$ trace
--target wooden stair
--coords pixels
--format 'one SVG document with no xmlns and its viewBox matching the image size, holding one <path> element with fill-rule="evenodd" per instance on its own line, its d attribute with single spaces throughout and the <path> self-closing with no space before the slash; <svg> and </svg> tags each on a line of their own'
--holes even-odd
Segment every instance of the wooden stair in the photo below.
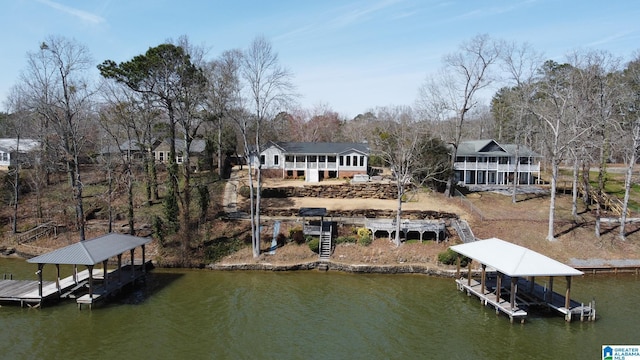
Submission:
<svg viewBox="0 0 640 360">
<path fill-rule="evenodd" d="M 320 260 L 325 260 L 323 261 L 329 260 L 331 254 L 332 248 L 332 229 L 330 226 L 329 231 L 321 231 L 320 238 L 319 250 L 319 254 Z"/>
<path fill-rule="evenodd" d="M 453 220 L 452 224 L 454 228 L 463 242 L 463 243 L 467 243 L 471 242 L 476 241 L 476 238 L 467 222 L 464 220 Z"/>
</svg>

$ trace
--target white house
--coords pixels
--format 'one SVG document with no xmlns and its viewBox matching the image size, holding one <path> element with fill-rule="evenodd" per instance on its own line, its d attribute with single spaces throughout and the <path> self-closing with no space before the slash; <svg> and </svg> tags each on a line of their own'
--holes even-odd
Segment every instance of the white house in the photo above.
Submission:
<svg viewBox="0 0 640 360">
<path fill-rule="evenodd" d="M 332 178 L 350 178 L 357 174 L 367 174 L 368 164 L 368 159 L 370 151 L 368 145 L 364 143 L 334 143 L 312 142 L 270 142 L 264 150 L 260 153 L 259 162 L 261 173 L 266 177 L 293 178 L 303 178 L 309 182 L 317 182 L 323 179 Z M 253 165 L 257 167 L 258 160 L 254 158 Z"/>
<path fill-rule="evenodd" d="M 517 146 L 513 144 L 499 144 L 493 139 L 462 142 L 457 149 L 454 167 L 456 182 L 468 185 L 474 184 L 483 185 L 503 185 L 512 184 L 514 179 L 518 179 L 518 184 L 533 184 L 540 176 L 540 161 L 541 156 L 525 146 Z"/>
<path fill-rule="evenodd" d="M 0 139 L 0 169 L 7 170 L 10 165 L 15 165 L 18 155 L 23 156 L 28 154 L 33 151 L 38 149 L 40 145 L 39 141 L 31 139 L 24 139 L 8 138 Z M 21 163 L 26 158 L 20 158 Z"/>
</svg>

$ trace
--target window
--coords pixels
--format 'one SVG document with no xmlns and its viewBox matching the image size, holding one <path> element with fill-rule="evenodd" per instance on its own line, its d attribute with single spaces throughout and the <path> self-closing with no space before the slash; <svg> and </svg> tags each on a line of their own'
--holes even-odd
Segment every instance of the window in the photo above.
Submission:
<svg viewBox="0 0 640 360">
<path fill-rule="evenodd" d="M 290 155 L 286 155 L 285 157 L 285 161 L 288 162 L 292 162 L 294 161 L 294 157 Z"/>
<path fill-rule="evenodd" d="M 265 155 L 260 155 L 260 164 L 263 165 L 265 164 Z"/>
<path fill-rule="evenodd" d="M 360 156 L 360 161 L 359 166 L 363 167 L 364 165 L 364 158 L 365 158 L 364 156 Z"/>
<path fill-rule="evenodd" d="M 9 160 L 8 155 L 8 153 L 2 152 L 1 154 L 0 152 L 1 156 L 1 159 L 3 162 L 7 162 Z"/>
<path fill-rule="evenodd" d="M 273 161 L 274 165 L 279 165 L 279 155 L 274 155 Z"/>
<path fill-rule="evenodd" d="M 164 162 L 164 152 L 160 151 L 162 152 L 158 152 L 158 159 L 160 162 Z"/>
<path fill-rule="evenodd" d="M 335 163 L 336 161 L 336 156 L 328 156 L 328 162 L 330 162 Z"/>
<path fill-rule="evenodd" d="M 324 163 L 326 160 L 326 156 L 321 156 L 323 155 L 319 156 L 319 162 Z"/>
<path fill-rule="evenodd" d="M 346 156 L 346 166 L 351 166 L 351 156 Z"/>
<path fill-rule="evenodd" d="M 342 166 L 344 165 L 344 156 L 340 156 L 339 159 L 339 165 Z"/>
</svg>

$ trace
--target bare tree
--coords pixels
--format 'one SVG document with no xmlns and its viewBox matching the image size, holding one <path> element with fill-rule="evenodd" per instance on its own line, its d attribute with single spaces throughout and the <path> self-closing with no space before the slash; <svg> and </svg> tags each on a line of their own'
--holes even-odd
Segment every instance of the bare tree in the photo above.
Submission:
<svg viewBox="0 0 640 360">
<path fill-rule="evenodd" d="M 624 154 L 627 168 L 625 174 L 625 190 L 622 211 L 620 220 L 619 237 L 624 240 L 626 237 L 626 227 L 628 206 L 630 197 L 634 168 L 638 159 L 638 153 L 640 150 L 640 53 L 637 53 L 634 59 L 628 63 L 621 75 L 621 81 L 624 85 L 624 95 L 621 102 L 619 112 L 621 115 L 621 138 L 626 145 Z"/>
<path fill-rule="evenodd" d="M 521 143 L 533 129 L 530 125 L 528 108 L 531 100 L 532 84 L 537 70 L 541 64 L 540 55 L 527 43 L 519 45 L 513 43 L 505 45 L 501 58 L 503 67 L 508 75 L 508 81 L 512 83 L 513 87 L 507 94 L 512 96 L 509 102 L 513 105 L 510 111 L 511 118 L 508 124 L 510 128 L 514 143 L 516 145 L 515 156 L 516 159 L 512 192 L 512 203 L 516 203 L 516 198 L 519 181 L 519 168 L 520 164 L 519 157 Z"/>
<path fill-rule="evenodd" d="M 400 234 L 402 213 L 402 204 L 407 188 L 411 186 L 415 169 L 417 165 L 420 139 L 423 135 L 417 128 L 411 108 L 405 107 L 397 107 L 395 108 L 384 108 L 378 109 L 377 114 L 380 126 L 375 131 L 374 143 L 376 150 L 382 157 L 389 166 L 396 181 L 397 189 L 397 201 L 395 242 L 396 246 L 400 246 L 401 242 Z"/>
<path fill-rule="evenodd" d="M 444 61 L 444 67 L 438 76 L 428 79 L 419 90 L 419 97 L 417 103 L 418 108 L 435 119 L 455 119 L 453 133 L 446 141 L 452 146 L 451 159 L 451 167 L 454 164 L 458 147 L 462 139 L 463 127 L 467 118 L 467 113 L 477 105 L 478 93 L 489 86 L 495 80 L 490 72 L 491 68 L 499 58 L 501 52 L 502 42 L 491 39 L 488 35 L 478 35 L 461 45 L 459 51 L 445 56 Z M 449 196 L 453 195 L 455 177 L 452 173 L 446 187 L 445 195 Z"/>
<path fill-rule="evenodd" d="M 258 258 L 260 250 L 260 202 L 261 182 L 260 163 L 255 164 L 256 168 L 255 174 L 256 178 L 255 185 L 253 179 L 253 167 L 252 160 L 258 159 L 261 151 L 261 140 L 262 126 L 265 122 L 290 104 L 294 97 L 294 87 L 291 82 L 292 74 L 279 64 L 278 55 L 274 52 L 270 43 L 264 37 L 257 37 L 244 52 L 242 59 L 241 77 L 246 85 L 244 98 L 247 113 L 239 123 L 242 132 L 245 154 L 248 163 L 250 196 L 252 240 L 253 255 Z M 253 131 L 253 142 L 249 137 L 249 131 Z"/>
<path fill-rule="evenodd" d="M 55 133 L 56 139 L 48 138 L 45 143 L 48 147 L 46 151 L 60 150 L 61 160 L 65 165 L 75 204 L 75 222 L 80 234 L 80 241 L 85 240 L 85 222 L 83 204 L 83 186 L 80 174 L 79 158 L 83 150 L 85 136 L 92 123 L 89 121 L 92 104 L 93 91 L 85 77 L 86 73 L 92 63 L 88 50 L 85 46 L 61 37 L 49 36 L 40 46 L 39 51 L 28 53 L 28 63 L 26 71 L 20 77 L 21 87 L 25 93 L 25 100 L 30 110 L 38 114 L 42 120 L 46 129 L 50 129 Z"/>
<path fill-rule="evenodd" d="M 242 55 L 241 50 L 230 50 L 222 53 L 219 58 L 207 64 L 205 68 L 205 73 L 208 79 L 208 88 L 206 103 L 206 107 L 211 119 L 215 124 L 217 134 L 215 138 L 217 154 L 217 162 L 218 172 L 221 177 L 223 176 L 223 149 L 224 145 L 223 130 L 225 123 L 229 121 L 230 113 L 239 106 L 240 80 L 240 70 Z"/>
<path fill-rule="evenodd" d="M 18 213 L 20 197 L 20 190 L 23 181 L 20 177 L 22 163 L 27 160 L 21 158 L 22 147 L 21 146 L 21 141 L 29 132 L 33 126 L 32 116 L 26 105 L 23 96 L 26 95 L 15 86 L 7 99 L 7 106 L 12 113 L 6 117 L 5 125 L 5 132 L 16 140 L 15 147 L 11 149 L 13 154 L 10 159 L 11 165 L 8 170 L 7 176 L 7 180 L 13 187 L 11 203 L 13 208 L 12 225 L 12 233 L 18 233 Z"/>
<path fill-rule="evenodd" d="M 385 163 L 389 166 L 396 181 L 397 197 L 395 244 L 399 246 L 401 242 L 401 237 L 402 205 L 408 190 L 412 188 L 421 188 L 424 183 L 438 179 L 439 175 L 449 174 L 448 156 L 443 157 L 432 151 L 438 148 L 426 129 L 426 125 L 417 121 L 411 107 L 385 107 L 377 109 L 376 114 L 378 126 L 373 130 L 373 146 L 375 146 L 375 152 L 381 156 Z M 443 154 L 446 154 L 446 148 L 442 144 Z"/>
</svg>

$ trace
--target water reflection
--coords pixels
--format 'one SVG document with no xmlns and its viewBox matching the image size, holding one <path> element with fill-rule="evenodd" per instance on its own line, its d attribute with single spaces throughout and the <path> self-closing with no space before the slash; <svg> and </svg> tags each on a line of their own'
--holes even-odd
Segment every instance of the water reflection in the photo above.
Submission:
<svg viewBox="0 0 640 360">
<path fill-rule="evenodd" d="M 145 287 L 91 311 L 78 311 L 74 303 L 65 303 L 36 310 L 9 306 L 0 307 L 0 347 L 5 358 L 45 358 L 55 354 L 56 358 L 140 358 L 291 359 L 309 358 L 390 359 L 439 358 L 462 359 L 540 358 L 599 359 L 601 344 L 638 344 L 640 310 L 635 303 L 640 284 L 636 275 L 585 277 L 575 279 L 572 291 L 575 298 L 587 301 L 595 296 L 599 320 L 593 323 L 565 323 L 561 317 L 538 315 L 530 317 L 525 324 L 511 324 L 506 316 L 496 316 L 493 309 L 482 306 L 478 300 L 456 290 L 453 280 L 414 275 L 371 275 L 313 271 L 303 272 L 220 272 L 168 269 L 155 269 L 150 273 Z M 0 259 L 0 273 L 7 270 L 33 277 L 33 267 L 20 260 Z"/>
</svg>

